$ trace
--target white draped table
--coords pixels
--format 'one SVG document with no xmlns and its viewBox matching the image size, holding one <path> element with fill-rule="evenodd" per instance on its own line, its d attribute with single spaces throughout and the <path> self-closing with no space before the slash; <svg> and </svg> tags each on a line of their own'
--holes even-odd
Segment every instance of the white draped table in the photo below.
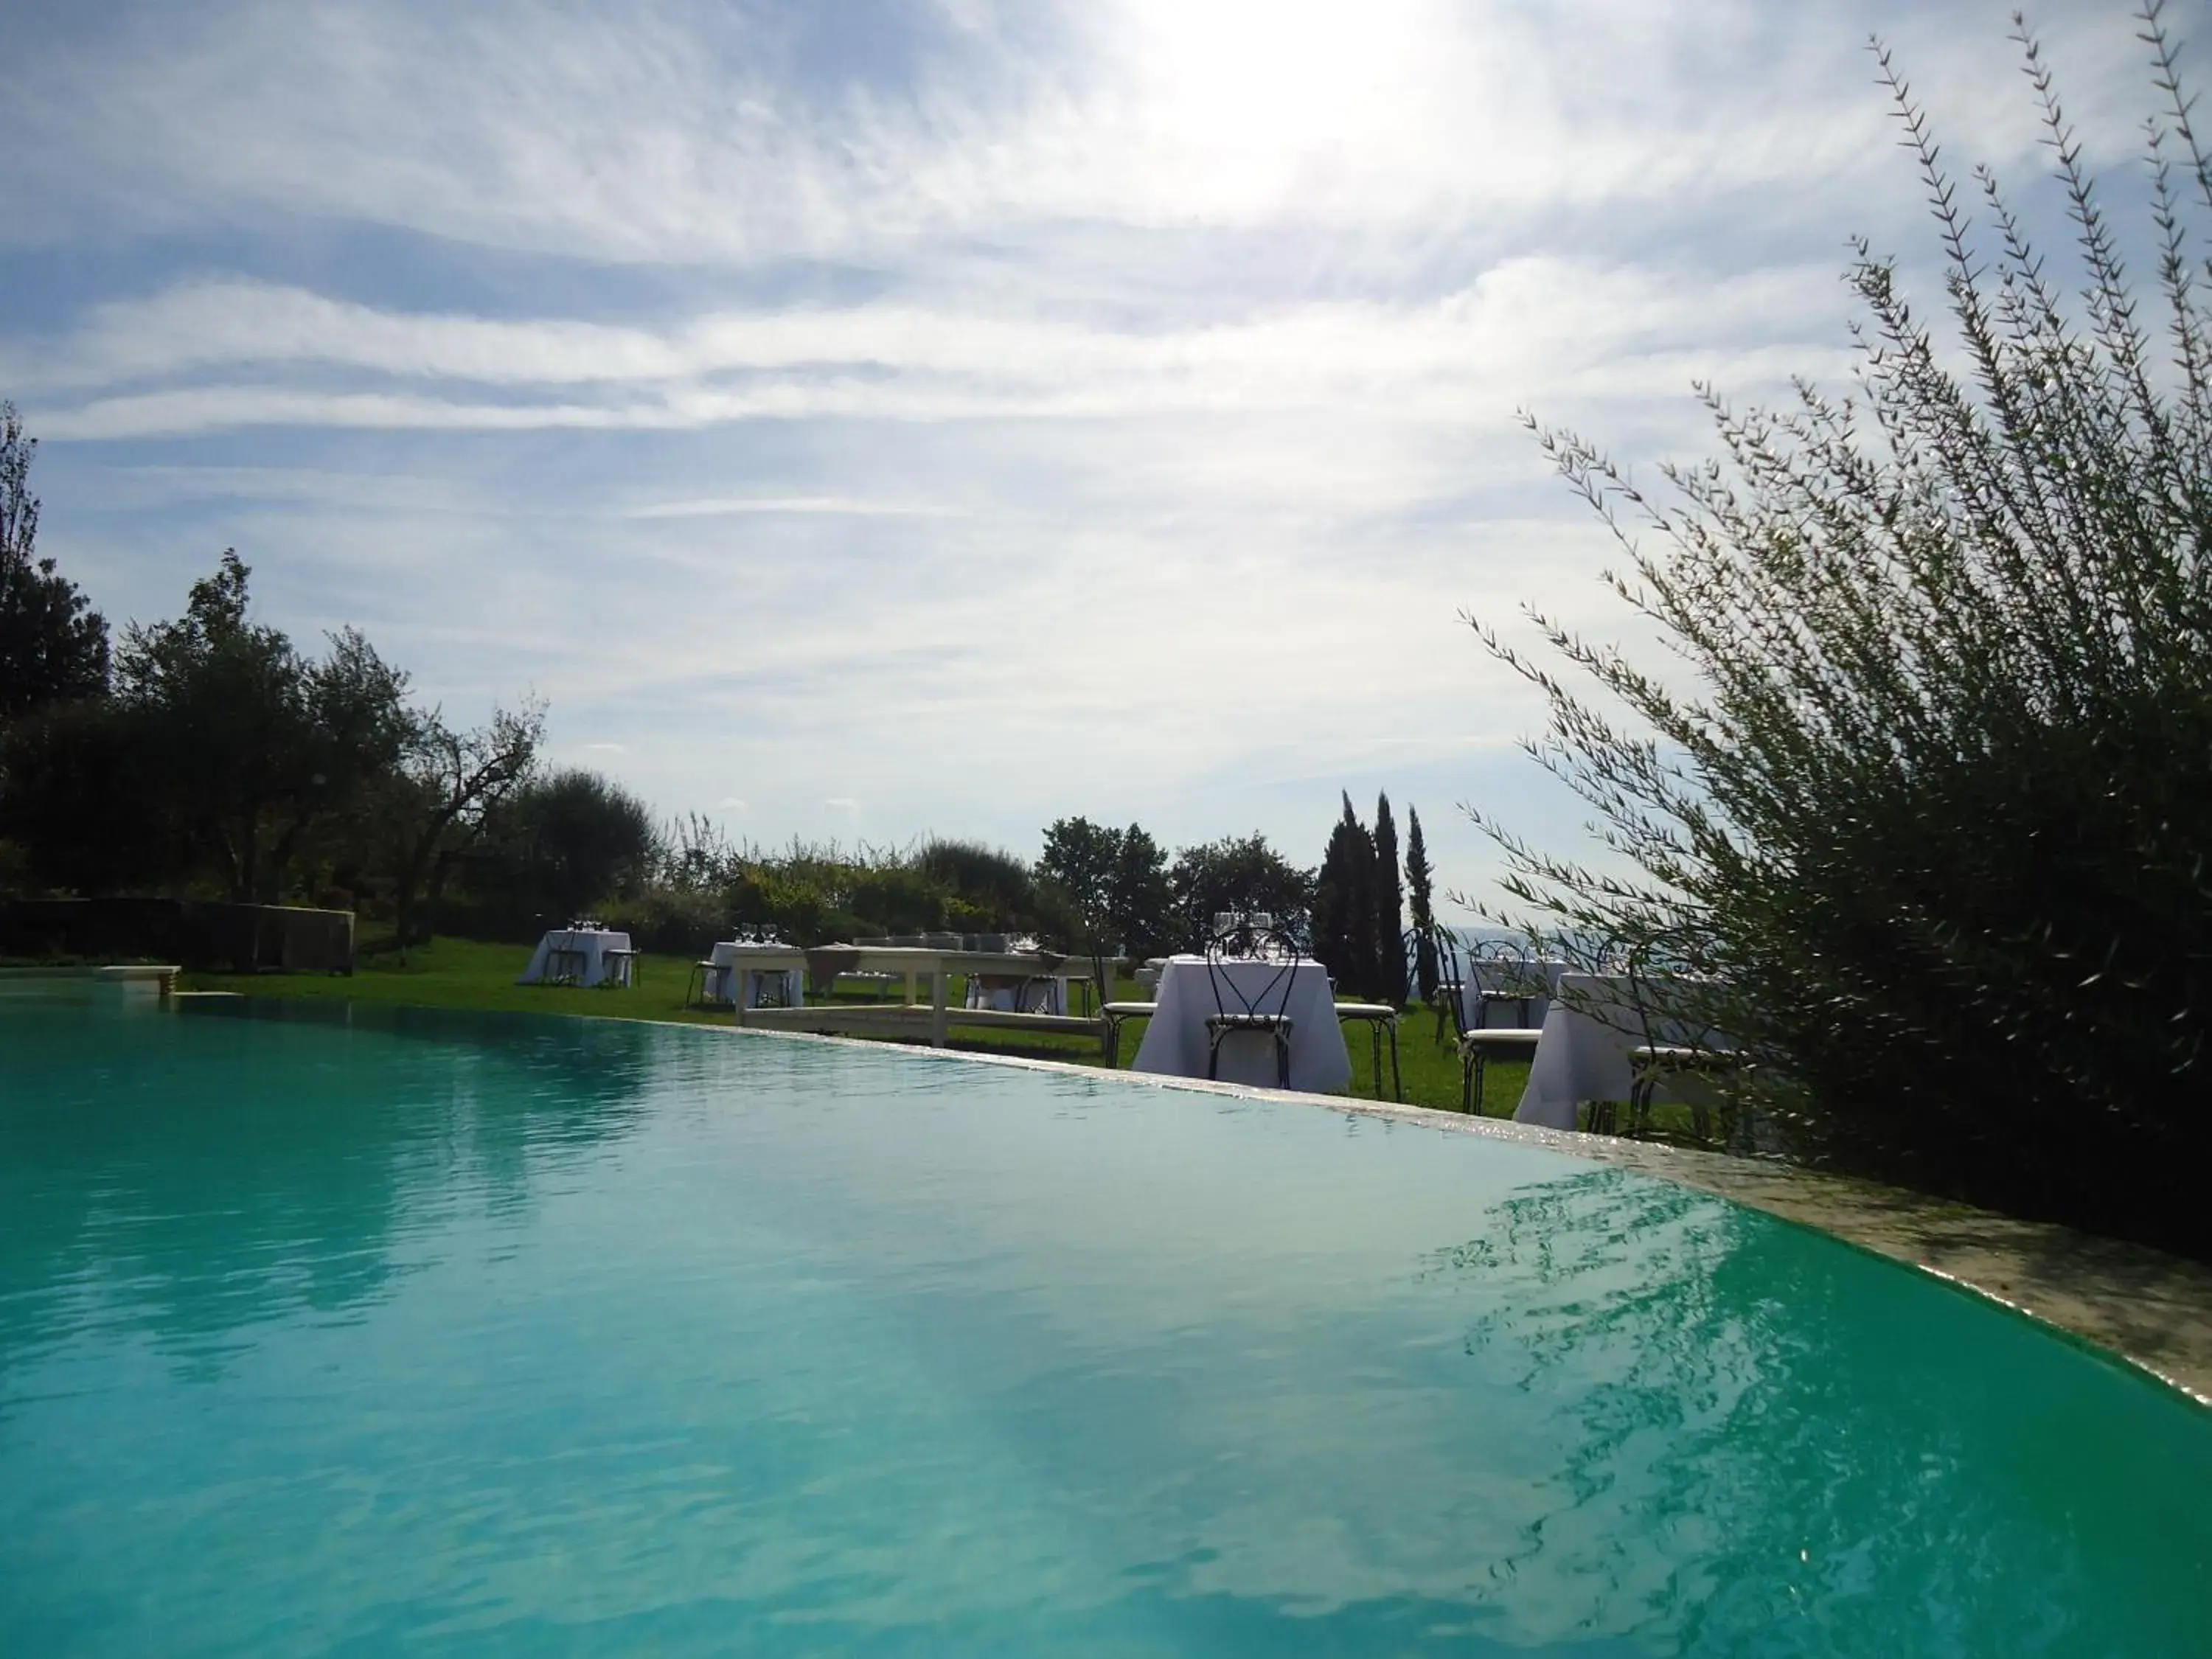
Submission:
<svg viewBox="0 0 2212 1659">
<path fill-rule="evenodd" d="M 1028 975 L 976 973 L 969 975 L 964 1006 L 1006 1012 L 1066 1013 L 1070 1011 L 1071 977 L 1066 973 Z M 1088 973 L 1081 976 L 1087 983 Z"/>
<path fill-rule="evenodd" d="M 1559 975 L 1555 995 L 1547 1011 L 1526 1088 L 1514 1115 L 1514 1121 L 1571 1130 L 1577 1127 L 1577 1106 L 1583 1101 L 1627 1102 L 1634 1083 L 1630 1051 L 1649 1042 L 1723 1047 L 1711 1033 L 1695 1029 L 1681 1018 L 1653 1011 L 1647 1019 L 1638 1010 L 1639 994 L 1647 1006 L 1665 1002 L 1666 981 L 1635 981 L 1626 976 L 1568 973 Z M 1693 1075 L 1675 1074 L 1653 1095 L 1655 1102 L 1693 1100 L 1705 1088 Z"/>
<path fill-rule="evenodd" d="M 596 987 L 607 982 L 630 984 L 630 938 L 627 933 L 598 929 L 549 929 L 537 946 L 526 973 L 515 981 L 519 984 L 544 983 L 555 969 L 554 952 L 575 952 L 576 981 L 580 986 Z"/>
<path fill-rule="evenodd" d="M 1542 1025 L 1563 976 L 1571 971 L 1568 963 L 1540 958 L 1514 963 L 1479 959 L 1469 963 L 1462 987 L 1462 1018 L 1466 1029 L 1518 1026 L 1519 1009 L 1507 1002 L 1494 1002 L 1486 1006 L 1480 1001 L 1482 992 L 1517 994 L 1525 988 L 1530 992 L 1528 1018 L 1533 1025 Z"/>
<path fill-rule="evenodd" d="M 705 975 L 702 995 L 708 1000 L 737 1003 L 742 995 L 745 1006 L 761 1006 L 763 981 L 777 976 L 782 977 L 782 1006 L 805 1006 L 804 989 L 807 964 L 805 951 L 792 945 L 726 941 L 715 943 L 709 951 L 710 967 Z"/>
<path fill-rule="evenodd" d="M 1155 1007 L 1132 1070 L 1202 1079 L 1207 1074 L 1209 1037 L 1206 1020 L 1218 1012 L 1205 957 L 1186 954 L 1168 958 L 1161 968 Z M 1349 1085 L 1352 1066 L 1326 969 L 1319 962 L 1303 958 L 1295 963 L 1285 1011 L 1292 1023 L 1290 1044 L 1290 1087 L 1301 1091 L 1333 1092 Z M 1273 1037 L 1262 1033 L 1231 1035 L 1220 1049 L 1218 1079 L 1273 1088 L 1279 1084 Z M 1283 988 L 1279 984 L 1260 1001 L 1282 963 L 1239 959 L 1216 965 L 1262 1012 L 1272 1012 L 1282 1003 Z M 1228 1012 L 1243 1012 L 1243 1005 L 1231 993 Z"/>
</svg>

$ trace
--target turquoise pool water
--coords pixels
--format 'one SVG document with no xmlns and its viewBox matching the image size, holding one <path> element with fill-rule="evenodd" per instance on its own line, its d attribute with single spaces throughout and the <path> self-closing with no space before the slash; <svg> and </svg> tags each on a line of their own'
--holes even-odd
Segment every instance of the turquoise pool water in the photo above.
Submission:
<svg viewBox="0 0 2212 1659">
<path fill-rule="evenodd" d="M 0 1000 L 0 1654 L 1496 1655 L 2197 1655 L 2212 1651 L 2212 1417 L 2157 1386 L 1928 1279 L 1699 1194 L 1534 1151 L 1324 1110 L 754 1036 L 516 1017 L 125 1013 Z"/>
</svg>

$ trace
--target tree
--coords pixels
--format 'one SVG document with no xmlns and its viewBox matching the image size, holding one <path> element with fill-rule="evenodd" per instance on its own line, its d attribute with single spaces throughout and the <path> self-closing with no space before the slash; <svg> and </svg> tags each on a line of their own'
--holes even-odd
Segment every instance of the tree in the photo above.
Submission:
<svg viewBox="0 0 2212 1659">
<path fill-rule="evenodd" d="M 213 575 L 193 584 L 181 619 L 128 629 L 117 661 L 115 693 L 150 801 L 182 842 L 185 861 L 210 863 L 236 902 L 275 902 L 282 894 L 289 868 L 308 833 L 356 803 L 398 759 L 412 723 L 404 702 L 407 676 L 384 662 L 360 634 L 349 629 L 331 636 L 327 658 L 304 659 L 282 631 L 249 621 L 248 568 L 228 549 Z"/>
<path fill-rule="evenodd" d="M 1175 920 L 1184 940 L 1194 946 L 1206 936 L 1215 914 L 1265 912 L 1275 917 L 1278 926 L 1296 935 L 1304 931 L 1314 894 L 1314 876 L 1290 864 L 1256 831 L 1244 838 L 1231 837 L 1181 850 L 1168 874 Z"/>
<path fill-rule="evenodd" d="M 1103 989 L 1111 984 L 1106 963 L 1109 948 L 1119 942 L 1105 937 L 1111 922 L 1116 870 L 1122 851 L 1121 832 L 1078 816 L 1057 820 L 1047 829 L 1038 870 L 1075 915 L 1083 937 L 1072 942 L 1085 948 L 1093 963 L 1094 983 Z"/>
<path fill-rule="evenodd" d="M 652 811 L 644 802 L 598 773 L 582 769 L 567 769 L 529 780 L 513 792 L 500 813 L 525 891 L 550 903 L 564 918 L 580 914 L 603 900 L 621 896 L 634 888 L 652 869 L 659 844 Z"/>
<path fill-rule="evenodd" d="M 1109 918 L 1122 950 L 1139 960 L 1163 953 L 1170 945 L 1172 898 L 1165 850 L 1139 824 L 1133 822 L 1121 834 L 1110 878 Z"/>
<path fill-rule="evenodd" d="M 1078 816 L 1057 820 L 1047 829 L 1037 872 L 1059 889 L 1080 919 L 1087 934 L 1095 941 L 1110 922 L 1116 866 L 1122 850 L 1119 831 Z"/>
<path fill-rule="evenodd" d="M 106 698 L 47 704 L 0 729 L 0 836 L 21 847 L 30 874 L 45 885 L 84 895 L 155 890 L 177 871 L 177 845 L 162 805 L 143 775 L 142 757 L 125 712 Z"/>
<path fill-rule="evenodd" d="M 1358 996 L 1381 995 L 1376 922 L 1379 915 L 1377 851 L 1374 837 L 1355 814 L 1347 793 L 1344 794 L 1342 816 L 1333 829 L 1316 882 L 1313 905 L 1313 949 L 1340 988 Z"/>
<path fill-rule="evenodd" d="M 1987 242 L 1970 222 L 1923 112 L 1885 52 L 1879 58 L 1938 225 L 1954 337 L 1942 341 L 1906 303 L 1892 264 L 1860 246 L 1850 280 L 1866 312 L 1854 397 L 1838 401 L 1806 385 L 1787 409 L 1738 413 L 1704 389 L 1726 461 L 1665 471 L 1672 497 L 1654 502 L 1574 434 L 1541 432 L 1546 452 L 1621 538 L 1632 569 L 1613 585 L 1690 666 L 1659 674 L 1539 617 L 1555 657 L 1627 710 L 1631 724 L 1598 711 L 1562 673 L 1486 638 L 1549 697 L 1552 728 L 1531 750 L 1592 804 L 1613 854 L 1605 866 L 1539 852 L 1486 818 L 1509 856 L 1509 890 L 1562 933 L 1684 970 L 1680 985 L 1759 1061 L 1765 1105 L 1803 1152 L 1974 1199 L 2212 1255 L 2202 1179 L 2212 1134 L 2212 867 L 2203 853 L 2206 803 L 2212 800 L 2212 325 L 2203 222 L 2212 207 L 2212 173 L 2155 0 L 2142 14 L 2164 111 L 2148 125 L 2156 296 L 2136 293 L 2037 45 L 2019 35 L 2083 264 L 2084 298 L 2069 309 L 1993 175 L 1977 173 Z"/>
<path fill-rule="evenodd" d="M 1397 835 L 1386 792 L 1378 795 L 1377 815 L 1374 831 L 1376 972 L 1376 991 L 1380 999 L 1402 1010 L 1407 1000 L 1407 975 L 1403 939 L 1405 931 L 1404 896 L 1400 876 Z"/>
<path fill-rule="evenodd" d="M 13 404 L 0 402 L 0 726 L 46 703 L 99 696 L 106 690 L 111 655 L 106 623 L 75 585 L 57 573 L 56 561 L 34 554 L 40 504 L 29 490 L 28 477 L 38 441 L 26 437 Z"/>
<path fill-rule="evenodd" d="M 422 940 L 417 912 L 425 893 L 434 901 L 458 860 L 483 841 L 501 803 L 532 773 L 544 737 L 544 705 L 534 700 L 515 712 L 496 708 L 486 726 L 458 731 L 447 725 L 437 709 L 416 717 L 408 732 L 398 765 L 389 777 L 378 814 L 392 838 L 396 933 L 402 951 Z"/>
<path fill-rule="evenodd" d="M 1412 929 L 1415 940 L 1415 988 L 1423 1003 L 1432 1003 L 1436 996 L 1439 980 L 1437 928 L 1433 908 L 1433 869 L 1425 850 L 1425 840 L 1417 810 L 1409 805 L 1405 870 Z"/>
<path fill-rule="evenodd" d="M 1029 866 L 1017 856 L 980 842 L 938 838 L 923 846 L 918 861 L 921 871 L 951 894 L 968 930 L 1012 931 L 1032 925 L 1036 909 L 1035 878 Z"/>
</svg>

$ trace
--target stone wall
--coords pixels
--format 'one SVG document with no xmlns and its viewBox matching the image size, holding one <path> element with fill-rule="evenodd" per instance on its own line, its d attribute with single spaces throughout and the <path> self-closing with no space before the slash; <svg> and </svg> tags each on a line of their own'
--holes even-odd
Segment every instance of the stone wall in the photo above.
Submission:
<svg viewBox="0 0 2212 1659">
<path fill-rule="evenodd" d="M 352 972 L 355 919 L 353 912 L 158 898 L 118 897 L 72 900 L 0 901 L 0 957 L 159 961 L 208 971 Z"/>
</svg>

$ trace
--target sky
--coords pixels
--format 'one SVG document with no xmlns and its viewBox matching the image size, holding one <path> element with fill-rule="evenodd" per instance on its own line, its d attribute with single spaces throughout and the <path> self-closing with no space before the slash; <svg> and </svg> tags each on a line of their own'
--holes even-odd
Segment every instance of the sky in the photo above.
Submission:
<svg viewBox="0 0 2212 1659">
<path fill-rule="evenodd" d="M 14 0 L 0 62 L 10 204 L 0 218 L 0 386 L 40 441 L 41 543 L 115 623 L 171 616 L 227 546 L 248 562 L 259 614 L 305 641 L 352 623 L 459 721 L 535 694 L 549 702 L 549 759 L 605 771 L 668 814 L 702 811 L 757 843 L 975 836 L 1032 857 L 1054 817 L 1142 823 L 1170 847 L 1258 830 L 1313 864 L 1346 791 L 1418 806 L 1444 887 L 1494 902 L 1498 853 L 1460 809 L 1470 803 L 1549 847 L 1581 848 L 1583 811 L 1518 748 L 1544 711 L 1468 626 L 1471 616 L 1531 644 L 1530 606 L 1605 640 L 1632 632 L 1599 577 L 1620 551 L 1545 465 L 1519 412 L 1589 433 L 1637 476 L 1713 451 L 1694 382 L 1748 403 L 1848 374 L 1850 235 L 1897 255 L 1923 307 L 1941 303 L 1929 231 L 1866 43 L 1887 40 L 1958 162 L 1986 161 L 2025 191 L 2045 165 L 2002 4 L 1532 0 L 921 0 L 148 4 Z M 2153 98 L 2127 7 L 2075 3 L 2035 12 L 2094 167 L 2125 173 Z"/>
</svg>

